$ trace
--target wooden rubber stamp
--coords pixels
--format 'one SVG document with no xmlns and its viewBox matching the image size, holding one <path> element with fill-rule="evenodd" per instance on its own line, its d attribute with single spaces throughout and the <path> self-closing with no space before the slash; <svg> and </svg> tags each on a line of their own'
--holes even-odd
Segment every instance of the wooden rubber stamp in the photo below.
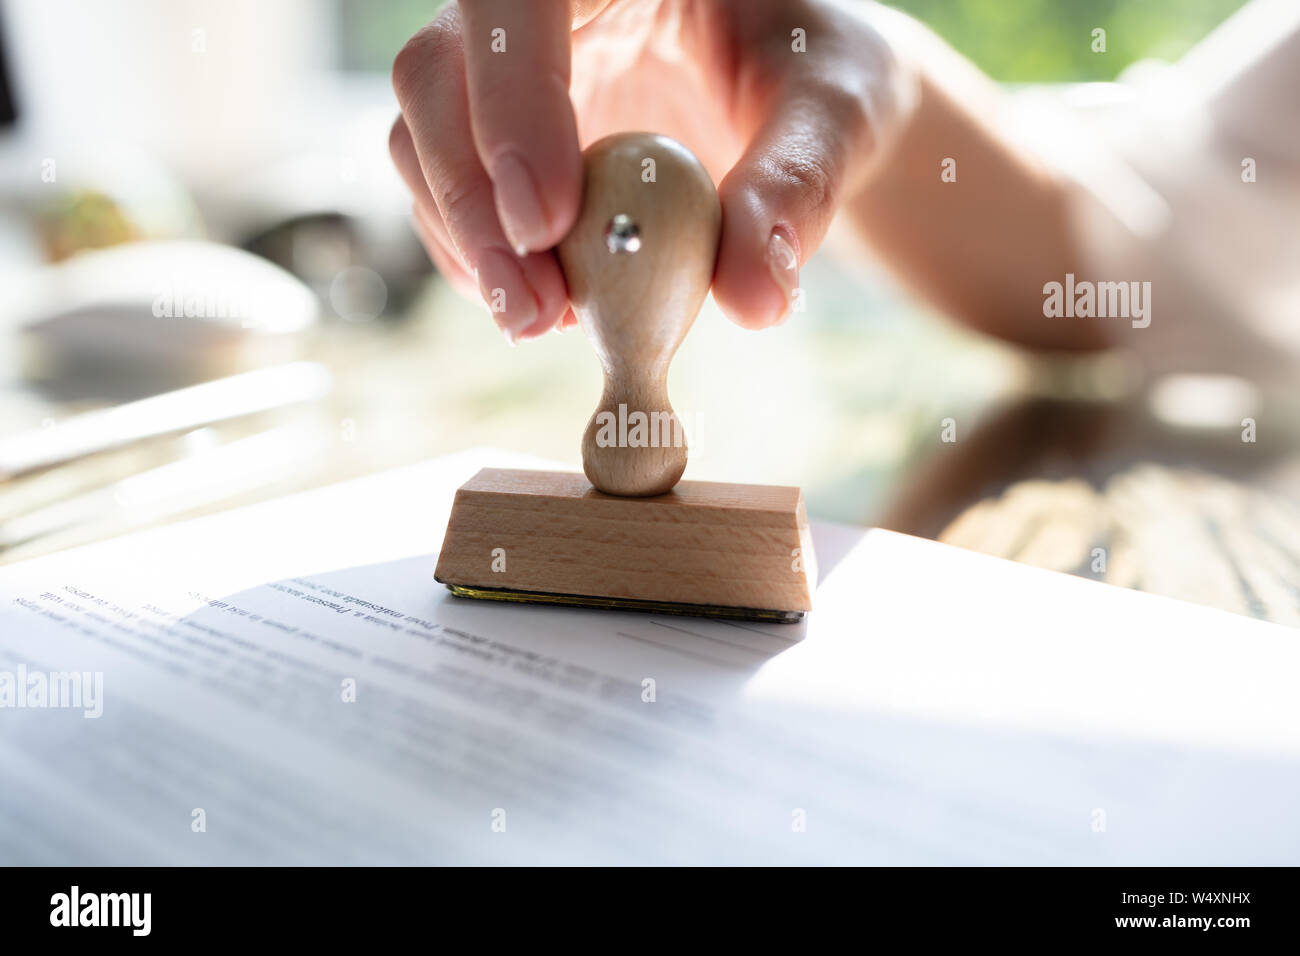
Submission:
<svg viewBox="0 0 1300 956">
<path fill-rule="evenodd" d="M 722 216 L 717 193 L 706 171 L 686 148 L 666 137 L 630 132 L 605 138 L 586 150 L 584 198 L 579 218 L 558 250 L 575 313 L 604 370 L 604 389 L 581 442 L 585 477 L 563 472 L 484 469 L 457 491 L 434 577 L 461 597 L 640 610 L 773 621 L 796 621 L 809 610 L 817 572 L 800 489 L 681 480 L 688 454 L 684 431 L 666 393 L 668 367 L 710 289 Z"/>
</svg>

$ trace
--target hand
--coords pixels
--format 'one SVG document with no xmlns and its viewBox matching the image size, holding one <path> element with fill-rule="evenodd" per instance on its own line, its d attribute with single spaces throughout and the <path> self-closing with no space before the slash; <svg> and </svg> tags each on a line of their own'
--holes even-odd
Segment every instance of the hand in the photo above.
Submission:
<svg viewBox="0 0 1300 956">
<path fill-rule="evenodd" d="M 402 111 L 389 136 L 393 159 L 415 197 L 415 226 L 436 265 L 460 290 L 481 294 L 511 342 L 575 322 L 553 246 L 568 232 L 579 211 L 582 185 L 580 146 L 613 132 L 640 129 L 670 135 L 694 151 L 718 182 L 724 220 L 712 292 L 725 313 L 744 328 L 764 328 L 781 322 L 788 313 L 801 265 L 820 243 L 838 206 L 875 167 L 908 107 L 910 83 L 882 36 L 861 16 L 818 0 L 460 0 L 412 38 L 394 60 L 393 81 Z"/>
</svg>

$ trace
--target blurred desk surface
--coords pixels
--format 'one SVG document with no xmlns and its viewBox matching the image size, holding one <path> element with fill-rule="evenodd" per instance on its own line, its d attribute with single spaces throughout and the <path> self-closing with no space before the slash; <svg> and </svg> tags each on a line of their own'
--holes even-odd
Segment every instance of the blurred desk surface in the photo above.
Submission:
<svg viewBox="0 0 1300 956">
<path fill-rule="evenodd" d="M 953 329 L 890 296 L 874 299 L 827 267 L 806 276 L 810 312 L 760 335 L 733 328 L 709 303 L 682 349 L 669 380 L 675 408 L 695 427 L 688 478 L 801 485 L 813 517 L 890 528 L 1021 561 L 1291 624 L 1300 623 L 1300 420 L 1288 396 L 1255 395 L 1249 409 L 1259 426 L 1257 441 L 1243 441 L 1238 407 L 1193 425 L 1162 420 L 1148 392 L 1127 387 L 1124 366 L 1098 361 L 1046 366 Z M 98 456 L 0 486 L 0 521 L 140 471 L 271 430 L 285 439 L 282 465 L 159 518 L 139 512 L 108 515 L 0 554 L 1 564 L 153 524 L 247 503 L 479 445 L 497 446 L 579 465 L 579 437 L 600 390 L 600 369 L 577 330 L 509 347 L 482 311 L 434 280 L 402 321 L 328 322 L 306 354 L 333 369 L 337 387 L 326 402 L 258 415 Z M 82 409 L 51 406 L 13 381 L 0 398 L 0 430 L 17 430 Z"/>
</svg>

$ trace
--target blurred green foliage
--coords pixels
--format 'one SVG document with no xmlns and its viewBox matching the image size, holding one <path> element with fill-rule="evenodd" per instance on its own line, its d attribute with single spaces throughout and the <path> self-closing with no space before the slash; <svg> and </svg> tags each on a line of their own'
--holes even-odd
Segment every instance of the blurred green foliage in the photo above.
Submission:
<svg viewBox="0 0 1300 956">
<path fill-rule="evenodd" d="M 339 65 L 346 70 L 388 72 L 398 51 L 415 32 L 435 18 L 448 0 L 337 0 L 339 13 L 338 25 Z"/>
<path fill-rule="evenodd" d="M 1174 60 L 1241 5 L 1245 0 L 889 0 L 890 4 L 919 18 L 996 80 L 1010 82 L 1110 80 L 1133 61 L 1148 57 Z M 341 64 L 345 69 L 387 71 L 396 52 L 410 35 L 434 17 L 446 0 L 339 0 Z M 1093 29 L 1106 29 L 1106 53 L 1092 53 Z"/>
<path fill-rule="evenodd" d="M 1127 65 L 1144 58 L 1175 60 L 1243 4 L 1244 0 L 890 0 L 889 4 L 920 19 L 997 81 L 1027 82 L 1113 80 Z M 1094 28 L 1106 30 L 1106 53 L 1092 52 Z"/>
</svg>

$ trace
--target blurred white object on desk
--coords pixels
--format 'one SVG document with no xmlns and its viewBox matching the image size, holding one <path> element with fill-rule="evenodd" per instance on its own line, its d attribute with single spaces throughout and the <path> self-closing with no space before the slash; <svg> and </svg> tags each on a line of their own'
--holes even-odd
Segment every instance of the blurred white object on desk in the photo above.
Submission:
<svg viewBox="0 0 1300 956">
<path fill-rule="evenodd" d="M 53 424 L 0 440 L 0 481 L 81 457 L 146 439 L 302 402 L 316 401 L 327 396 L 333 380 L 325 366 L 311 362 L 296 362 L 277 367 L 244 373 L 113 407 L 87 412 Z"/>
<path fill-rule="evenodd" d="M 87 541 L 145 523 L 160 521 L 195 508 L 208 507 L 283 479 L 321 453 L 325 447 L 319 430 L 278 427 L 224 444 L 206 429 L 185 437 L 218 442 L 211 447 L 202 447 L 190 456 L 53 503 L 6 520 L 0 530 L 0 549 L 7 557 L 18 549 L 39 542 L 45 546 Z"/>
<path fill-rule="evenodd" d="M 36 367 L 165 367 L 179 371 L 257 367 L 296 356 L 305 335 L 319 320 L 319 301 L 307 287 L 289 273 L 264 259 L 232 247 L 205 241 L 145 241 L 85 252 L 39 271 L 16 293 L 16 313 Z"/>
</svg>

